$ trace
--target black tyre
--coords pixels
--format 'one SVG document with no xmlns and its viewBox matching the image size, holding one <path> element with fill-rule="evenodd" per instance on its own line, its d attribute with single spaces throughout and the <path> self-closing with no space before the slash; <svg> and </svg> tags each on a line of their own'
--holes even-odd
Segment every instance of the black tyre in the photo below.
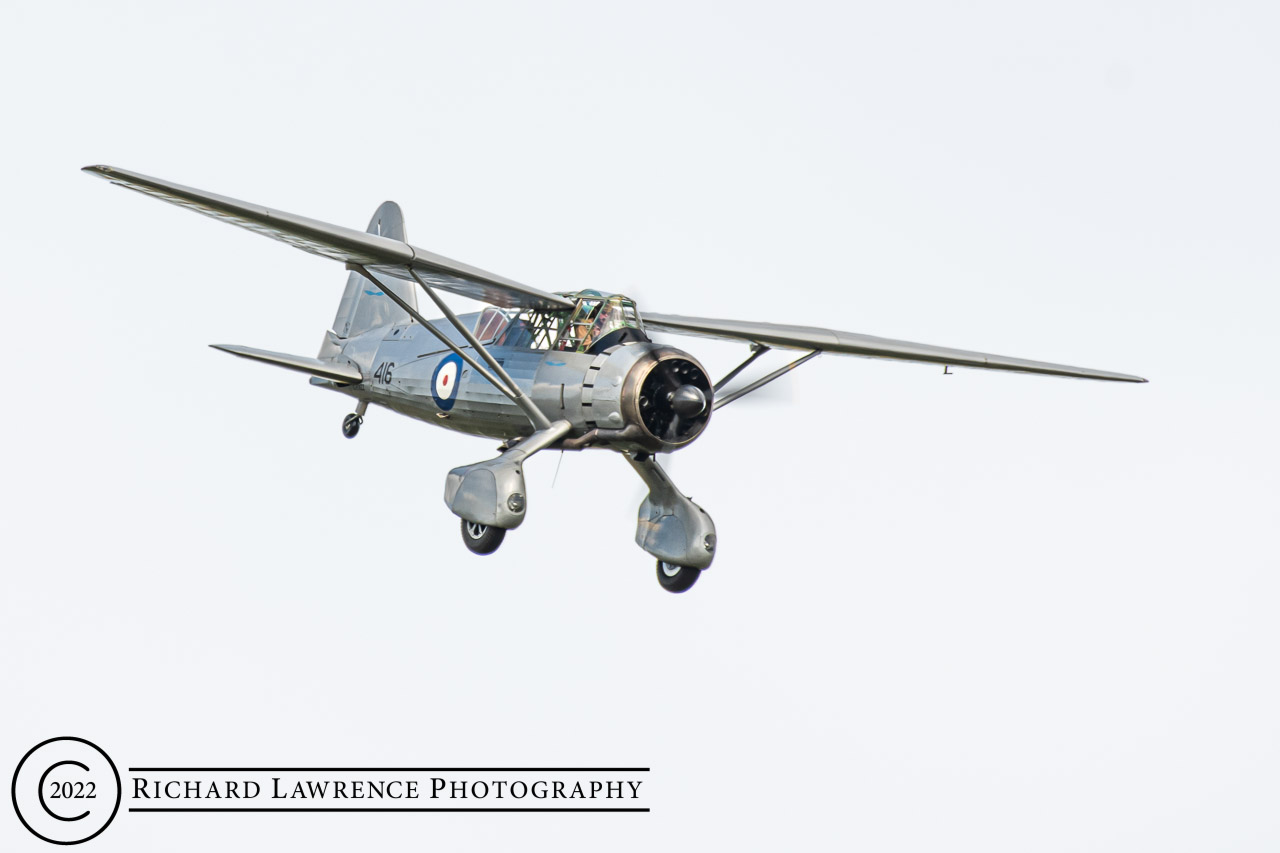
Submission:
<svg viewBox="0 0 1280 853">
<path fill-rule="evenodd" d="M 504 540 L 506 531 L 505 529 L 470 522 L 464 519 L 461 523 L 461 530 L 464 543 L 471 552 L 480 555 L 487 555 L 495 552 Z"/>
<path fill-rule="evenodd" d="M 363 420 L 360 416 L 353 413 L 345 416 L 342 425 L 342 432 L 345 438 L 351 439 L 355 437 L 358 433 Z"/>
<path fill-rule="evenodd" d="M 682 566 L 660 560 L 657 563 L 657 578 L 663 589 L 673 593 L 681 593 L 690 589 L 696 582 L 700 576 L 701 570 L 697 568 Z"/>
</svg>

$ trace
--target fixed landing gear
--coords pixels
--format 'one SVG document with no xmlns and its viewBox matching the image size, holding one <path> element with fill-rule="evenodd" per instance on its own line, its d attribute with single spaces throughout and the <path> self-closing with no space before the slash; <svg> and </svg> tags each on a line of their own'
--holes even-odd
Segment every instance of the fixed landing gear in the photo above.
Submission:
<svg viewBox="0 0 1280 853">
<path fill-rule="evenodd" d="M 464 519 L 461 522 L 461 530 L 464 543 L 471 552 L 478 555 L 487 555 L 495 552 L 504 540 L 506 529 L 471 522 Z"/>
<path fill-rule="evenodd" d="M 344 417 L 342 425 L 342 432 L 344 436 L 349 439 L 356 437 L 363 422 L 363 418 L 368 408 L 368 401 L 360 401 L 357 406 L 356 411 Z"/>
<path fill-rule="evenodd" d="M 657 578 L 663 589 L 673 593 L 681 593 L 690 589 L 696 583 L 701 573 L 701 569 L 683 566 L 661 560 L 657 560 Z"/>
</svg>

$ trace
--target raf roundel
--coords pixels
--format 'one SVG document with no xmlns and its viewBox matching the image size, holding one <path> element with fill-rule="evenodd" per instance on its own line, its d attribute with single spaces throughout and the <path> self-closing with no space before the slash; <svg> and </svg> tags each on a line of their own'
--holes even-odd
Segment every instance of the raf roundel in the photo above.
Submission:
<svg viewBox="0 0 1280 853">
<path fill-rule="evenodd" d="M 456 401 L 462 366 L 462 359 L 454 353 L 443 359 L 437 367 L 432 377 L 432 392 L 435 403 L 442 411 L 449 411 Z"/>
</svg>

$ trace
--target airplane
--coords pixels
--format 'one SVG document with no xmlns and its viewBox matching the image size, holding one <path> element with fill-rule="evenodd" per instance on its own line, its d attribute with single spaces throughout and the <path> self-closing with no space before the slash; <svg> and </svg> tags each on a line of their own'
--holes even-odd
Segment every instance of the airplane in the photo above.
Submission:
<svg viewBox="0 0 1280 853">
<path fill-rule="evenodd" d="M 498 457 L 451 470 L 445 479 L 444 502 L 459 519 L 463 543 L 476 555 L 492 554 L 528 514 L 523 462 L 538 451 L 601 448 L 621 453 L 649 489 L 637 516 L 636 544 L 655 558 L 659 586 L 673 594 L 688 591 L 713 561 L 718 541 L 711 517 L 675 486 L 655 456 L 685 449 L 707 429 L 712 413 L 824 353 L 921 362 L 944 366 L 988 369 L 1142 384 L 1142 377 L 810 327 L 643 312 L 631 297 L 597 291 L 545 292 L 408 244 L 400 206 L 388 200 L 376 210 L 365 232 L 267 208 L 122 169 L 97 164 L 82 170 L 108 181 L 344 263 L 350 274 L 332 326 L 315 358 L 231 345 L 211 345 L 230 354 L 310 375 L 311 384 L 353 397 L 357 405 L 342 421 L 343 436 L 355 438 L 371 403 L 447 429 L 501 440 Z M 749 347 L 748 357 L 715 383 L 694 355 L 649 339 L 652 331 L 741 342 Z M 732 390 L 726 388 L 751 364 L 772 348 L 802 352 L 793 362 Z M 438 290 L 488 303 L 481 312 L 458 315 L 443 301 Z M 429 320 L 419 312 L 419 290 L 444 317 Z"/>
</svg>

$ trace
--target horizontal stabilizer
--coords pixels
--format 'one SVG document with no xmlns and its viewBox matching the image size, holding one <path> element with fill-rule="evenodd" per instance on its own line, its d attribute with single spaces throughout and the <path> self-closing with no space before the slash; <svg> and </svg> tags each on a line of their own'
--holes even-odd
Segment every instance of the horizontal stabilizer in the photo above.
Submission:
<svg viewBox="0 0 1280 853">
<path fill-rule="evenodd" d="M 264 235 L 311 253 L 347 263 L 366 266 L 403 280 L 412 281 L 411 270 L 428 283 L 449 292 L 508 308 L 516 307 L 550 310 L 569 310 L 574 304 L 563 298 L 410 245 L 398 239 L 335 225 L 189 187 L 138 173 L 103 165 L 94 165 L 81 170 L 130 189 Z"/>
<path fill-rule="evenodd" d="M 312 375 L 342 385 L 359 384 L 363 379 L 361 372 L 353 365 L 325 361 L 315 358 L 287 354 L 234 345 L 209 345 L 213 348 L 241 357 Z"/>
<path fill-rule="evenodd" d="M 645 327 L 656 331 L 755 343 L 770 347 L 812 350 L 831 353 L 978 368 L 1123 382 L 1146 383 L 1146 379 L 1133 375 L 903 341 L 821 328 L 657 314 L 645 312 L 643 318 Z"/>
</svg>

